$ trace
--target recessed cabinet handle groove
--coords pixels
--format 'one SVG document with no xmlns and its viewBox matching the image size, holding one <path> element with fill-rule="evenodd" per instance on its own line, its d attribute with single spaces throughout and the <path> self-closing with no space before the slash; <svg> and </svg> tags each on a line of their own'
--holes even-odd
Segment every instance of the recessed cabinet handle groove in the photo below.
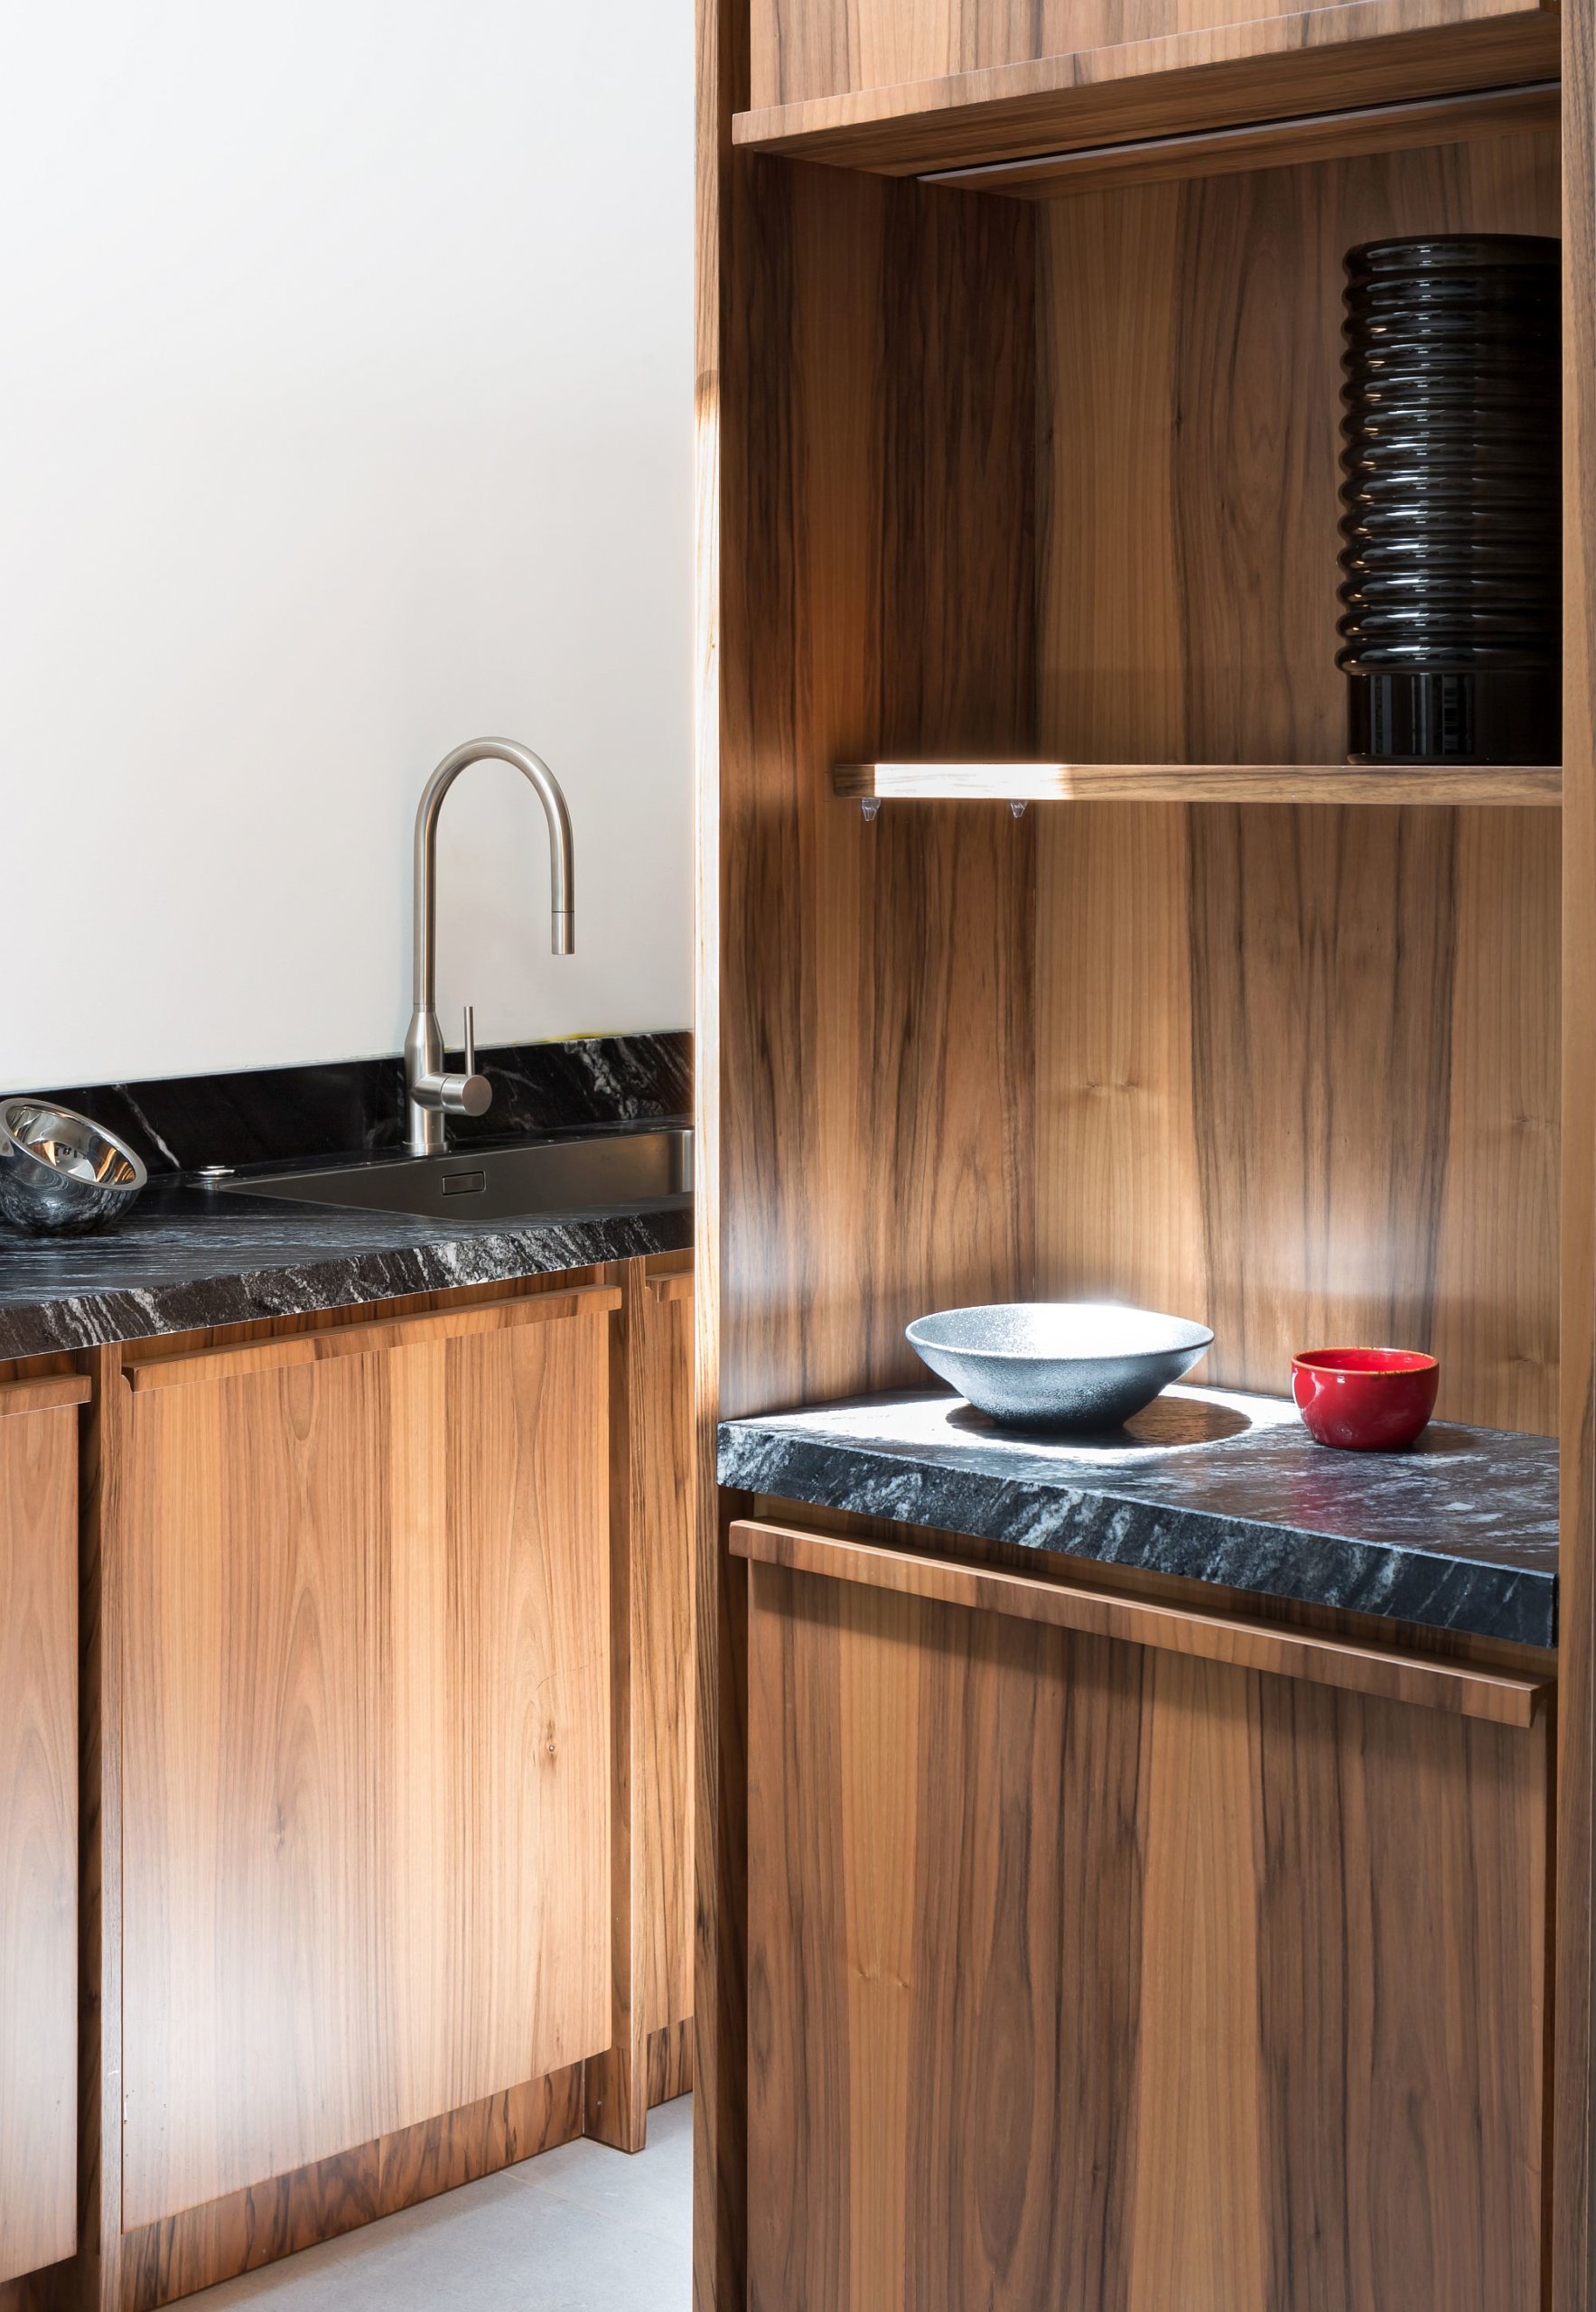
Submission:
<svg viewBox="0 0 1596 2312">
<path fill-rule="evenodd" d="M 92 1395 L 92 1383 L 87 1375 L 69 1375 L 19 1381 L 0 1385 L 0 1418 L 74 1406 L 88 1402 Z"/>
<path fill-rule="evenodd" d="M 752 1521 L 738 1521 L 731 1526 L 731 1551 L 760 1563 L 1106 1637 L 1402 1703 L 1431 1707 L 1518 1729 L 1530 1727 L 1552 1682 L 1372 1647 L 1283 1627 L 1244 1621 L 1047 1581 L 1000 1569 L 980 1568 Z"/>
<path fill-rule="evenodd" d="M 611 1314 L 621 1308 L 622 1295 L 619 1286 L 593 1285 L 479 1307 L 286 1335 L 278 1338 L 191 1352 L 126 1365 L 123 1371 L 135 1394 L 179 1385 L 214 1382 L 279 1368 L 446 1341 L 567 1319 Z"/>
<path fill-rule="evenodd" d="M 658 1301 L 664 1303 L 690 1300 L 693 1296 L 694 1282 L 691 1268 L 651 1276 L 647 1279 L 649 1289 Z"/>
</svg>

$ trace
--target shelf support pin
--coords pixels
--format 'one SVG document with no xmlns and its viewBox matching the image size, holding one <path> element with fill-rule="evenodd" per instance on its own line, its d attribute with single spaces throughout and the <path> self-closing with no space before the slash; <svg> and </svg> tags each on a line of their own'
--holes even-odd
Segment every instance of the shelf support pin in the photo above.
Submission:
<svg viewBox="0 0 1596 2312">
<path fill-rule="evenodd" d="M 1027 801 L 1011 799 L 1009 806 L 1013 819 L 1018 822 L 1024 816 L 1027 807 Z"/>
<path fill-rule="evenodd" d="M 867 824 L 874 823 L 881 807 L 880 797 L 860 797 L 860 805 L 863 819 Z"/>
</svg>

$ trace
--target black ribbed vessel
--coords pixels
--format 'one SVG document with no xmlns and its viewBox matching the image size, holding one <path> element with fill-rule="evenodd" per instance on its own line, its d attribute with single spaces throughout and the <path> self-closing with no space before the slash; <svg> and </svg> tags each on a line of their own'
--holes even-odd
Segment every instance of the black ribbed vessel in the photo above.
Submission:
<svg viewBox="0 0 1596 2312">
<path fill-rule="evenodd" d="M 1545 237 L 1474 235 L 1379 241 L 1351 249 L 1346 260 L 1342 518 L 1339 665 L 1349 677 L 1349 752 L 1355 762 L 1554 762 L 1561 758 L 1560 243 Z"/>
</svg>

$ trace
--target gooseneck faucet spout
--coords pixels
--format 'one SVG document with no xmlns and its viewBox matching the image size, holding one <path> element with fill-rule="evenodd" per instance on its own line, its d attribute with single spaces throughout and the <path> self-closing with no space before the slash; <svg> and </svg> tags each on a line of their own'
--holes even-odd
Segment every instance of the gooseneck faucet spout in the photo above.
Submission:
<svg viewBox="0 0 1596 2312">
<path fill-rule="evenodd" d="M 406 1044 L 408 1145 L 412 1154 L 439 1154 L 446 1145 L 444 1117 L 449 1114 L 482 1114 L 491 1103 L 491 1086 L 476 1070 L 473 1015 L 467 1011 L 464 1072 L 448 1073 L 435 1002 L 435 899 L 436 830 L 443 798 L 462 770 L 482 760 L 502 760 L 519 769 L 538 794 L 547 824 L 551 862 L 551 952 L 574 953 L 574 848 L 569 812 L 558 781 L 539 757 L 515 741 L 488 737 L 466 743 L 448 755 L 432 774 L 420 799 L 415 828 L 414 1008 Z"/>
</svg>

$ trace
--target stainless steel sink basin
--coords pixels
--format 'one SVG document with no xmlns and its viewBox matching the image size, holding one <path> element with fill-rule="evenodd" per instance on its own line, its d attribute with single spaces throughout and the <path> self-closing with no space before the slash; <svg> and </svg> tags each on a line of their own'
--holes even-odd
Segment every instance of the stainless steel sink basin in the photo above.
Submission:
<svg viewBox="0 0 1596 2312">
<path fill-rule="evenodd" d="M 227 1192 L 474 1224 L 574 1217 L 634 1207 L 681 1207 L 689 1202 L 692 1188 L 692 1132 L 678 1127 L 600 1134 L 479 1151 L 457 1150 L 438 1156 L 361 1161 L 340 1166 L 238 1178 L 220 1183 Z"/>
</svg>

